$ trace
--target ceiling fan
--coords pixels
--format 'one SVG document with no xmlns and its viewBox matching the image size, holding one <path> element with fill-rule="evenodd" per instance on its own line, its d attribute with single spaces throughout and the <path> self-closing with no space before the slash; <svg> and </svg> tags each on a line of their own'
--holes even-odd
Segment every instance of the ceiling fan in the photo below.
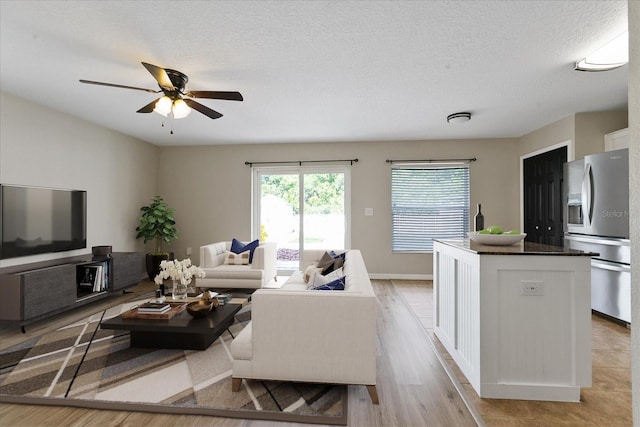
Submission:
<svg viewBox="0 0 640 427">
<path fill-rule="evenodd" d="M 199 103 L 189 98 L 217 99 L 226 100 L 243 101 L 243 97 L 239 92 L 225 91 L 184 91 L 188 79 L 187 75 L 179 71 L 159 67 L 142 61 L 143 66 L 151 73 L 158 83 L 160 90 L 156 90 L 123 85 L 93 81 L 80 79 L 81 83 L 91 84 L 137 90 L 153 93 L 163 92 L 165 94 L 139 109 L 137 113 L 147 113 L 156 112 L 166 117 L 171 113 L 175 119 L 186 117 L 192 109 L 196 110 L 212 119 L 221 118 L 222 114 Z"/>
</svg>

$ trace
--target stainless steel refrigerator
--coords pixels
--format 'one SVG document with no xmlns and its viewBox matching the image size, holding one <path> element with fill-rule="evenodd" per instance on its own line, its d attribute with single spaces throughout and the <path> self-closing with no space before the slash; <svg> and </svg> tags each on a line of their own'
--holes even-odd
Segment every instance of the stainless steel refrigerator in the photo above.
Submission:
<svg viewBox="0 0 640 427">
<path fill-rule="evenodd" d="M 565 245 L 571 248 L 599 253 L 598 256 L 592 258 L 591 292 L 592 309 L 630 324 L 631 320 L 631 277 L 629 227 L 629 158 L 628 149 L 621 149 L 587 156 L 583 159 L 565 163 L 564 168 L 563 195 L 566 202 L 564 206 L 564 217 Z"/>
</svg>

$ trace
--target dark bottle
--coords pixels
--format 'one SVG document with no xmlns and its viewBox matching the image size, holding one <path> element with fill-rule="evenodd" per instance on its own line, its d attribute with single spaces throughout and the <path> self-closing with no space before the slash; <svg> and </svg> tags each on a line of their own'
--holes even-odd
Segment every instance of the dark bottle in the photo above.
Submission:
<svg viewBox="0 0 640 427">
<path fill-rule="evenodd" d="M 477 204 L 477 212 L 474 218 L 475 230 L 476 232 L 481 230 L 484 229 L 484 217 L 481 211 L 481 204 Z"/>
</svg>

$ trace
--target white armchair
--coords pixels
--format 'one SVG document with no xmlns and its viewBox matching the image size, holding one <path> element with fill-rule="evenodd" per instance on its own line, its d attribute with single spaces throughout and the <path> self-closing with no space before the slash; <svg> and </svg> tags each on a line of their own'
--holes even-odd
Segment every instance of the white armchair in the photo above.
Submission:
<svg viewBox="0 0 640 427">
<path fill-rule="evenodd" d="M 232 241 L 213 243 L 200 247 L 200 267 L 204 270 L 206 277 L 197 279 L 197 286 L 201 288 L 215 288 L 258 289 L 263 287 L 271 281 L 276 279 L 277 273 L 277 247 L 275 242 L 263 242 L 255 249 L 252 262 L 247 265 L 225 265 L 226 252 L 230 250 Z"/>
</svg>

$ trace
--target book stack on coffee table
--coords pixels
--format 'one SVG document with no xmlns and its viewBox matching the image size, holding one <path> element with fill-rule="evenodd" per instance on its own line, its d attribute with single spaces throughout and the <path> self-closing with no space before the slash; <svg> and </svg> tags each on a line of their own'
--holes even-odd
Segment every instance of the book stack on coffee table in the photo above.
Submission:
<svg viewBox="0 0 640 427">
<path fill-rule="evenodd" d="M 160 314 L 168 312 L 171 308 L 171 305 L 167 303 L 147 302 L 142 304 L 137 307 L 139 313 L 145 313 Z"/>
<path fill-rule="evenodd" d="M 187 304 L 186 302 L 176 303 L 168 303 L 146 302 L 132 308 L 122 314 L 122 318 L 147 319 L 169 319 L 185 310 Z"/>
</svg>

